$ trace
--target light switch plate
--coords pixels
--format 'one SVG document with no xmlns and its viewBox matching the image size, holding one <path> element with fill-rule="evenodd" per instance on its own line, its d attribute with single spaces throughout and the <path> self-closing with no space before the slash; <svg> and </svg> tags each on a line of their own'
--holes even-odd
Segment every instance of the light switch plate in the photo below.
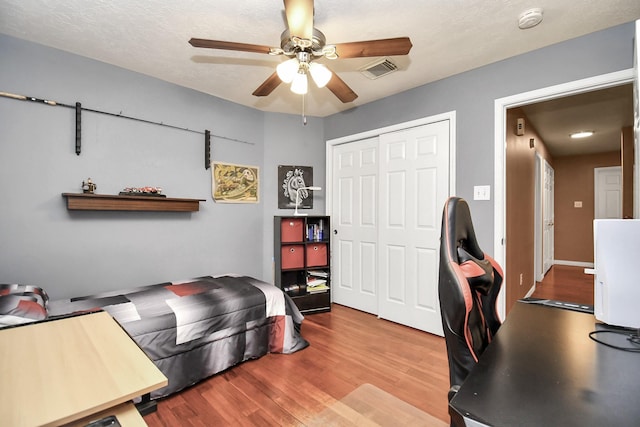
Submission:
<svg viewBox="0 0 640 427">
<path fill-rule="evenodd" d="M 481 186 L 474 186 L 474 200 L 490 200 L 490 186 L 488 185 L 485 185 Z"/>
</svg>

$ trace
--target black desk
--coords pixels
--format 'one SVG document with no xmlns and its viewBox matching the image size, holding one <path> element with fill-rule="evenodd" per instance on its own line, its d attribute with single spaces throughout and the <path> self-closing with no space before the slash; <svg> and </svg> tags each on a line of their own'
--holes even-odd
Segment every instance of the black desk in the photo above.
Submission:
<svg viewBox="0 0 640 427">
<path fill-rule="evenodd" d="M 596 329 L 597 320 L 590 314 L 518 302 L 510 313 L 491 344 L 450 403 L 453 408 L 465 417 L 466 425 L 517 426 L 640 426 L 640 353 L 630 353 L 608 347 L 591 340 L 587 334 Z"/>
</svg>

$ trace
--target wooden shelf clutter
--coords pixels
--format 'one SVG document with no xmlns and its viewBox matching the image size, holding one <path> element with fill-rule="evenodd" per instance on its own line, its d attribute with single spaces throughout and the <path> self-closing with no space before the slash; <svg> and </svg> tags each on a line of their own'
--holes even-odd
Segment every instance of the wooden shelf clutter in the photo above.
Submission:
<svg viewBox="0 0 640 427">
<path fill-rule="evenodd" d="M 173 198 L 146 196 L 108 195 L 84 193 L 61 193 L 67 199 L 67 210 L 119 211 L 149 211 L 182 212 L 199 211 L 199 202 L 204 202 L 206 199 Z"/>
<path fill-rule="evenodd" d="M 330 216 L 274 216 L 274 250 L 275 284 L 290 296 L 300 311 L 304 314 L 320 313 L 331 310 L 330 245 Z"/>
</svg>

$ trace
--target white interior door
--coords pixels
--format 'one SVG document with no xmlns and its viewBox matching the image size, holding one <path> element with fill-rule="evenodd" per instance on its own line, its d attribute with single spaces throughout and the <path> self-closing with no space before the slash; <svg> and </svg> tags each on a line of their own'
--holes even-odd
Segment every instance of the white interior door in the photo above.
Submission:
<svg viewBox="0 0 640 427">
<path fill-rule="evenodd" d="M 547 161 L 542 158 L 543 176 L 543 196 L 542 198 L 543 220 L 542 231 L 543 229 L 542 243 L 543 253 L 542 257 L 543 261 L 543 276 L 552 266 L 554 262 L 554 175 L 554 171 Z"/>
<path fill-rule="evenodd" d="M 594 168 L 595 182 L 595 219 L 601 219 L 612 218 L 610 219 L 622 218 L 622 174 L 621 167 L 617 166 L 613 167 Z"/>
<path fill-rule="evenodd" d="M 449 193 L 449 121 L 442 121 L 423 126 L 381 135 L 380 139 L 379 264 L 379 316 L 383 318 L 426 331 L 442 335 L 442 328 L 437 287 L 438 278 L 440 235 L 442 210 Z"/>
<path fill-rule="evenodd" d="M 374 314 L 378 314 L 377 278 L 378 190 L 378 136 L 364 140 L 338 145 L 333 149 L 332 197 L 333 201 L 332 222 L 333 227 L 332 246 L 333 255 L 332 294 L 334 302 Z"/>
</svg>

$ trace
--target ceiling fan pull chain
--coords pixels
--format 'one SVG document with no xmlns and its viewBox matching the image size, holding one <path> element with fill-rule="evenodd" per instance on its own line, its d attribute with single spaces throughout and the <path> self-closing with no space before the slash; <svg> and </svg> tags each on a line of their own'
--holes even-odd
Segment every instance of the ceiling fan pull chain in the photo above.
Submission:
<svg viewBox="0 0 640 427">
<path fill-rule="evenodd" d="M 306 127 L 307 121 L 307 120 L 305 112 L 305 99 L 306 95 L 304 93 L 302 96 L 302 117 L 303 125 L 305 125 Z"/>
</svg>

